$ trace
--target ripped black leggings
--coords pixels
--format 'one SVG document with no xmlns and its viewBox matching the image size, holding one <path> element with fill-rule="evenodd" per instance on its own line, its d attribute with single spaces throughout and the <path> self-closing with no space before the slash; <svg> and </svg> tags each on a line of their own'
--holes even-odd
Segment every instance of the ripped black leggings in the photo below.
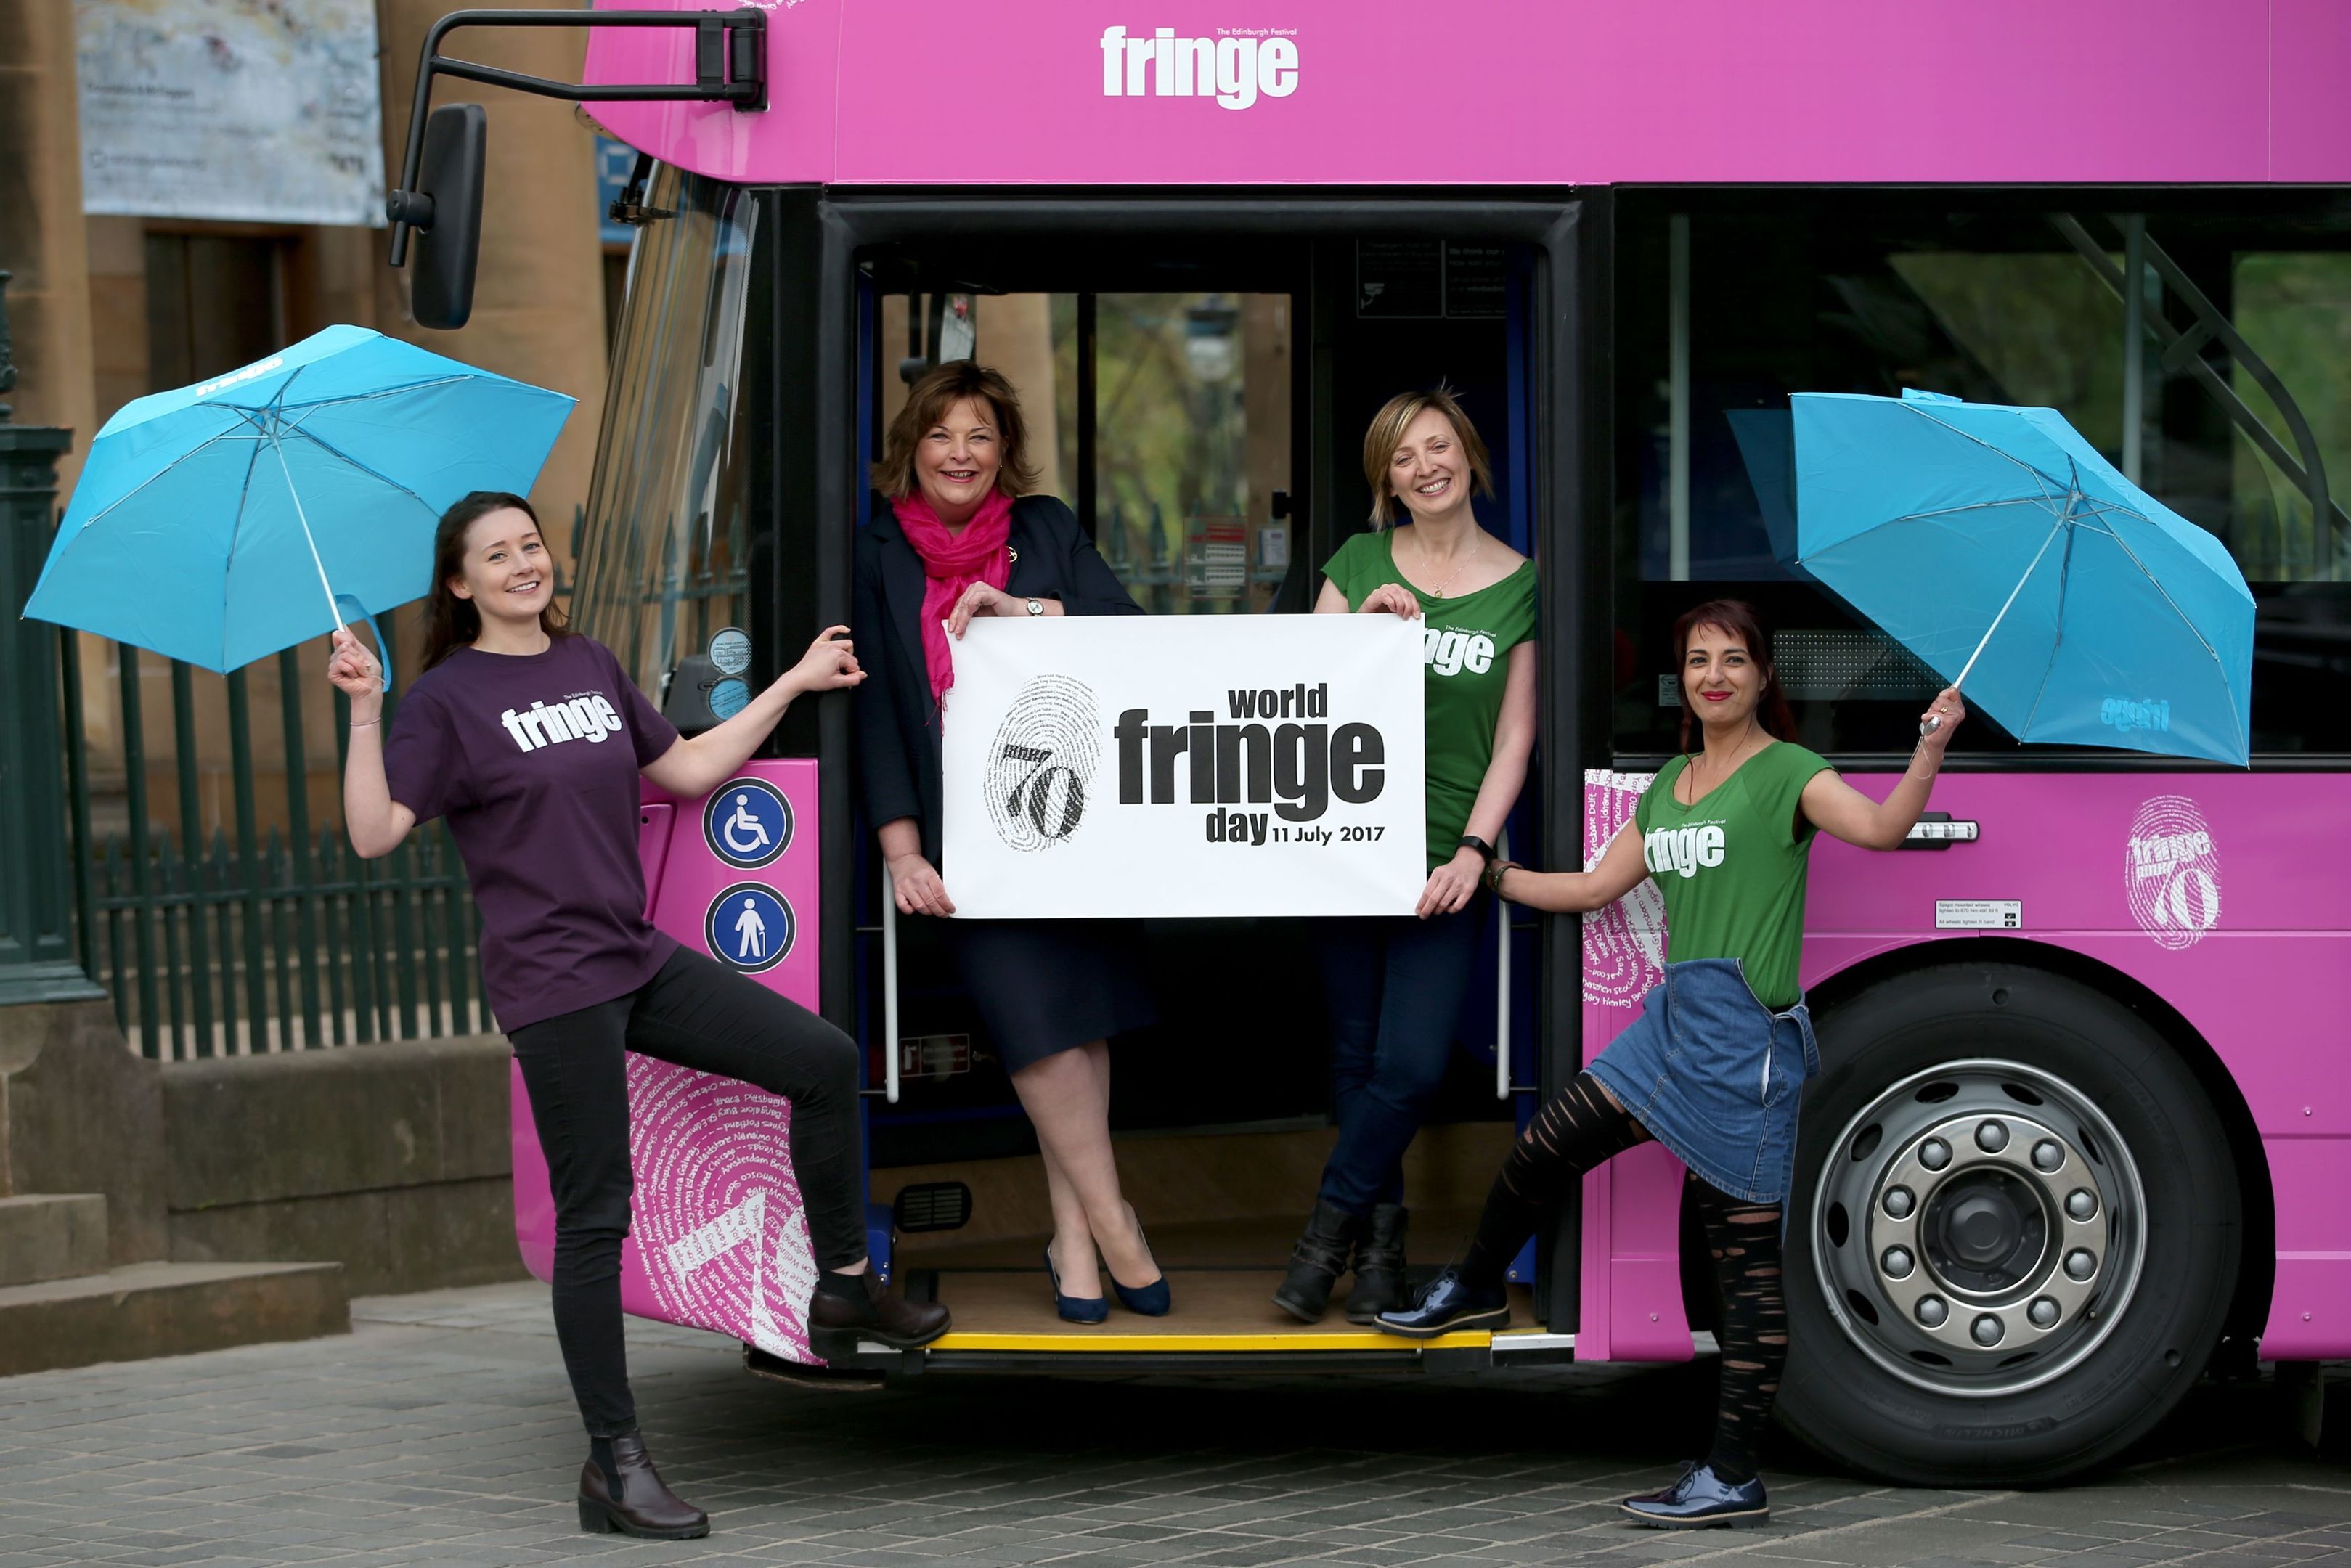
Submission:
<svg viewBox="0 0 2351 1568">
<path fill-rule="evenodd" d="M 1687 1192 L 1701 1218 L 1722 1301 L 1720 1386 L 1717 1429 L 1708 1461 L 1724 1479 L 1740 1483 L 1756 1473 L 1754 1453 L 1778 1390 L 1787 1353 L 1788 1329 L 1782 1278 L 1782 1206 L 1743 1202 L 1691 1176 Z M 1564 1091 L 1546 1103 L 1513 1145 L 1488 1197 L 1476 1234 L 1460 1270 L 1465 1282 L 1489 1288 L 1499 1286 L 1509 1265 L 1533 1232 L 1542 1214 L 1576 1176 L 1651 1137 L 1637 1119 L 1615 1103 L 1590 1073 L 1580 1073 Z"/>
</svg>

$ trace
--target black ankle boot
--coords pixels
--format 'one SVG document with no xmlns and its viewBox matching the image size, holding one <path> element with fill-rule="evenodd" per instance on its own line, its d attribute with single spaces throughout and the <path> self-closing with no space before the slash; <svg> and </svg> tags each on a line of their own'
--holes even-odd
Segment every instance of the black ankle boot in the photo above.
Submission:
<svg viewBox="0 0 2351 1568">
<path fill-rule="evenodd" d="M 677 1540 L 700 1538 L 708 1535 L 708 1515 L 674 1496 L 657 1475 L 640 1435 L 633 1432 L 611 1438 L 612 1474 L 593 1456 L 582 1469 L 579 1499 L 580 1528 L 597 1533 L 616 1531 L 634 1537 Z"/>
<path fill-rule="evenodd" d="M 1351 1252 L 1366 1228 L 1365 1217 L 1350 1214 L 1326 1202 L 1319 1202 L 1297 1244 L 1285 1278 L 1273 1294 L 1273 1302 L 1301 1322 L 1314 1323 L 1322 1317 L 1338 1275 L 1347 1270 Z"/>
<path fill-rule="evenodd" d="M 1405 1301 L 1405 1250 L 1408 1212 L 1402 1205 L 1376 1205 L 1369 1218 L 1367 1233 L 1353 1252 L 1353 1282 L 1343 1307 L 1348 1322 L 1364 1324 L 1374 1323 L 1380 1313 L 1397 1310 Z"/>
</svg>

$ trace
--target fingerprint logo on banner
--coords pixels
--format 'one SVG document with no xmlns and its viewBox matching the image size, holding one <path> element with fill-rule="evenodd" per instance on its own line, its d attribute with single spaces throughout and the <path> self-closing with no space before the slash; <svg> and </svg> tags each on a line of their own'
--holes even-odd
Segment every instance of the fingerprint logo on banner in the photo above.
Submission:
<svg viewBox="0 0 2351 1568">
<path fill-rule="evenodd" d="M 653 1296 L 666 1320 L 728 1334 L 785 1359 L 812 1363 L 805 1313 L 818 1278 L 799 1191 L 789 1158 L 790 1107 L 787 1100 L 732 1080 L 632 1055 L 627 1060 L 634 1189 L 632 1237 Z"/>
<path fill-rule="evenodd" d="M 991 743 L 983 784 L 989 818 L 1003 842 L 1016 851 L 1033 853 L 1071 839 L 1081 826 L 1102 754 L 1102 739 L 1094 696 L 1089 686 L 1068 677 L 1048 674 L 1030 682 L 1009 706 Z"/>
<path fill-rule="evenodd" d="M 2193 946 L 2218 925 L 2221 907 L 2220 867 L 2209 826 L 2193 798 L 2166 794 L 2145 800 L 2134 819 L 2126 845 L 2126 892 L 2135 920 L 2163 948 L 2180 951 Z"/>
<path fill-rule="evenodd" d="M 1583 1000 L 1610 1007 L 1634 1007 L 1662 979 L 1666 944 L 1664 897 L 1655 883 L 1645 878 L 1623 899 L 1583 916 Z M 1633 818 L 1635 804 L 1654 777 L 1593 769 L 1585 772 L 1583 870 L 1593 870 L 1613 837 Z"/>
</svg>

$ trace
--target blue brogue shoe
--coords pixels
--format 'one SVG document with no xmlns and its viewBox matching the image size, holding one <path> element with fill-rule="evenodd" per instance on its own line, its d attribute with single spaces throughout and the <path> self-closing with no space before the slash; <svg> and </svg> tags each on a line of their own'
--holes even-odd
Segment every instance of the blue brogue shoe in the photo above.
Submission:
<svg viewBox="0 0 2351 1568">
<path fill-rule="evenodd" d="M 1769 1511 L 1765 1490 L 1759 1475 L 1736 1485 L 1725 1481 L 1708 1463 L 1687 1464 L 1676 1482 L 1656 1492 L 1627 1499 L 1620 1505 L 1626 1517 L 1640 1524 L 1658 1528 L 1751 1528 L 1768 1523 Z"/>
<path fill-rule="evenodd" d="M 1379 1314 L 1374 1322 L 1380 1330 L 1406 1337 L 1426 1339 L 1458 1331 L 1505 1327 L 1511 1317 L 1505 1286 L 1482 1288 L 1462 1281 L 1456 1268 L 1447 1266 L 1421 1289 L 1408 1307 Z"/>
</svg>

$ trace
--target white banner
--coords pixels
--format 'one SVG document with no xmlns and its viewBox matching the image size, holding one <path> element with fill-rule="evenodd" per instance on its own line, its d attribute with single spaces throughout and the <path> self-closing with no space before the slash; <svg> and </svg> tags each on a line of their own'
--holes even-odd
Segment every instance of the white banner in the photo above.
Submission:
<svg viewBox="0 0 2351 1568">
<path fill-rule="evenodd" d="M 383 180 L 375 0 L 303 0 L 297 5 L 251 0 L 75 0 L 84 211 L 98 214 L 349 225 L 382 225 Z"/>
<path fill-rule="evenodd" d="M 945 723 L 944 879 L 960 918 L 1410 915 L 1426 880 L 1422 636 L 1419 625 L 1387 614 L 978 619 L 958 645 Z"/>
</svg>

